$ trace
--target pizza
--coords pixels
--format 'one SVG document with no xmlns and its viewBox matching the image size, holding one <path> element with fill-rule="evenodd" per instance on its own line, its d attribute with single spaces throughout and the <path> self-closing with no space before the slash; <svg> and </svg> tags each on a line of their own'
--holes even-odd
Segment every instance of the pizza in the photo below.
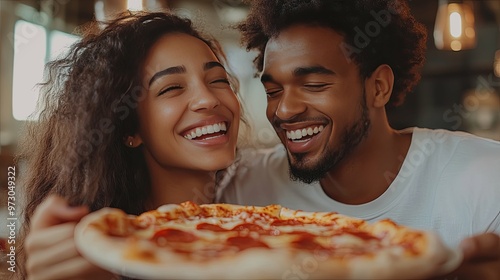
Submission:
<svg viewBox="0 0 500 280">
<path fill-rule="evenodd" d="M 76 245 L 81 254 L 95 264 L 118 274 L 134 278 L 149 279 L 314 279 L 322 278 L 331 279 L 377 279 L 425 278 L 449 272 L 457 267 L 461 260 L 460 254 L 446 247 L 434 233 L 408 228 L 387 220 L 372 223 L 331 212 L 307 212 L 274 205 L 263 207 L 226 204 L 197 204 L 190 201 L 179 204 L 169 204 L 136 216 L 128 215 L 119 209 L 105 208 L 89 214 L 80 221 L 75 230 Z"/>
</svg>

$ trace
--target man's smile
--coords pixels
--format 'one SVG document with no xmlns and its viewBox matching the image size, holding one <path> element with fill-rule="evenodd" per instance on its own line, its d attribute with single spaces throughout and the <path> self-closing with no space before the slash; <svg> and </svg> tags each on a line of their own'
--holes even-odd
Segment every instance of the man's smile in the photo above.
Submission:
<svg viewBox="0 0 500 280">
<path fill-rule="evenodd" d="M 316 135 L 322 131 L 323 131 L 324 127 L 323 125 L 318 125 L 320 126 L 310 126 L 305 128 L 287 131 L 289 130 L 286 130 L 286 135 L 288 139 L 293 141 L 295 140 L 299 141 L 298 140 L 309 138 L 308 136 Z"/>
</svg>

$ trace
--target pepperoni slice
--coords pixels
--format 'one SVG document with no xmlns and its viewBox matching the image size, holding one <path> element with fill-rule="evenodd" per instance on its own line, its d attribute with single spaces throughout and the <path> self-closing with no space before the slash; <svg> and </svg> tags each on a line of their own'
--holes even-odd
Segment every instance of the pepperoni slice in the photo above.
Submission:
<svg viewBox="0 0 500 280">
<path fill-rule="evenodd" d="M 245 250 L 251 248 L 269 248 L 269 246 L 265 243 L 261 241 L 248 236 L 238 236 L 234 237 L 231 237 L 227 239 L 227 245 L 233 246 L 238 248 L 240 251 Z"/>
<path fill-rule="evenodd" d="M 228 231 L 228 230 L 221 227 L 217 225 L 206 223 L 200 223 L 202 224 L 198 224 L 196 228 L 199 230 L 208 230 L 216 232 L 221 232 Z"/>
<path fill-rule="evenodd" d="M 164 245 L 169 242 L 176 242 L 189 243 L 198 240 L 198 237 L 191 233 L 176 229 L 164 229 L 155 233 L 155 234 L 152 239 L 159 245 L 163 246 Z"/>
</svg>

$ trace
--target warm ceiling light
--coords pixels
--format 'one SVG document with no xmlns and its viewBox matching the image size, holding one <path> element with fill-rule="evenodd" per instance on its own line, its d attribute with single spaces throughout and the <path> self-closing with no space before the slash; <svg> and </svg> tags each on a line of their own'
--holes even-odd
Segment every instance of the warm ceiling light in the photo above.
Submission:
<svg viewBox="0 0 500 280">
<path fill-rule="evenodd" d="M 494 69 L 494 73 L 496 77 L 500 77 L 500 49 L 495 52 Z"/>
<path fill-rule="evenodd" d="M 476 44 L 476 41 L 474 25 L 474 17 L 472 3 L 468 3 L 467 1 L 450 3 L 446 0 L 440 0 L 434 30 L 434 38 L 436 47 L 441 50 L 450 50 L 457 51 L 474 48 Z"/>
<path fill-rule="evenodd" d="M 143 10 L 143 1 L 141 0 L 127 0 L 127 10 L 134 11 L 139 11 Z"/>
</svg>

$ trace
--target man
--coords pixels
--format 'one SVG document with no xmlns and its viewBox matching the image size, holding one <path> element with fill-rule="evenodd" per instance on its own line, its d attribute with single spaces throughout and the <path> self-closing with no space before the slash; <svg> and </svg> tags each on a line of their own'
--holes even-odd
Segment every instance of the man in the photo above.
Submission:
<svg viewBox="0 0 500 280">
<path fill-rule="evenodd" d="M 394 0 L 304 1 L 261 0 L 253 1 L 249 18 L 239 26 L 248 50 L 255 49 L 259 52 L 255 61 L 268 97 L 267 117 L 284 145 L 268 150 L 246 152 L 234 166 L 234 176 L 228 186 L 221 190 L 223 202 L 260 205 L 278 203 L 288 207 L 310 211 L 334 211 L 372 221 L 387 218 L 412 227 L 437 231 L 448 245 L 456 248 L 460 244 L 465 256 L 464 262 L 454 275 L 462 279 L 500 279 L 500 160 L 500 143 L 479 138 L 463 133 L 415 128 L 398 131 L 390 128 L 384 107 L 399 105 L 419 80 L 419 72 L 424 60 L 426 33 L 424 27 L 415 21 L 406 3 Z"/>
</svg>

